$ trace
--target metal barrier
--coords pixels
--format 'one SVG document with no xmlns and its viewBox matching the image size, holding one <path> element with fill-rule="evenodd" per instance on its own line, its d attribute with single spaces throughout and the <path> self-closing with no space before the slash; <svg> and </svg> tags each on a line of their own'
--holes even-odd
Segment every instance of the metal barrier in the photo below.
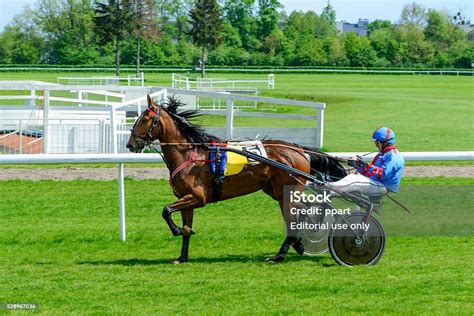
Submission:
<svg viewBox="0 0 474 316">
<path fill-rule="evenodd" d="M 105 145 L 105 125 L 104 121 L 96 119 L 49 119 L 35 118 L 31 119 L 17 118 L 2 118 L 0 121 L 0 154 L 32 154 L 55 153 L 68 153 L 72 154 L 87 153 L 103 153 L 108 151 Z"/>
</svg>

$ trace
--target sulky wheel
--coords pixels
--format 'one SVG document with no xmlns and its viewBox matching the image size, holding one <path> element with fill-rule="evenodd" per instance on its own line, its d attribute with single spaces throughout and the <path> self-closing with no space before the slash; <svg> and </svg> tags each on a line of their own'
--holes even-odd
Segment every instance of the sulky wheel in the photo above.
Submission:
<svg viewBox="0 0 474 316">
<path fill-rule="evenodd" d="M 386 240 L 383 228 L 379 221 L 371 215 L 366 232 L 361 226 L 365 218 L 365 213 L 358 212 L 347 216 L 341 217 L 333 224 L 333 228 L 329 231 L 328 241 L 329 249 L 332 256 L 337 263 L 344 266 L 363 265 L 375 265 L 382 256 L 384 252 Z"/>
<path fill-rule="evenodd" d="M 322 254 L 328 251 L 328 240 L 329 228 L 324 228 L 322 229 L 307 229 L 303 231 L 301 235 L 304 248 L 304 255 L 314 256 Z M 321 223 L 326 227 L 331 227 L 335 220 L 334 216 L 326 215 L 327 216 L 321 215 L 323 216 L 307 216 L 304 221 L 309 224 Z"/>
</svg>

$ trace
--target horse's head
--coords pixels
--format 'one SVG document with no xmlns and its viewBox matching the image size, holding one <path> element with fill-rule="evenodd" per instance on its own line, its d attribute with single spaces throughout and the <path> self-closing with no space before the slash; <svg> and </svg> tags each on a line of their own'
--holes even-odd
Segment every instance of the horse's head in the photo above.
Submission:
<svg viewBox="0 0 474 316">
<path fill-rule="evenodd" d="M 128 142 L 126 146 L 129 150 L 136 153 L 141 151 L 147 146 L 157 139 L 159 134 L 159 122 L 161 107 L 152 100 L 148 94 L 147 96 L 148 108 L 144 111 L 136 121 L 131 131 L 131 135 Z"/>
</svg>

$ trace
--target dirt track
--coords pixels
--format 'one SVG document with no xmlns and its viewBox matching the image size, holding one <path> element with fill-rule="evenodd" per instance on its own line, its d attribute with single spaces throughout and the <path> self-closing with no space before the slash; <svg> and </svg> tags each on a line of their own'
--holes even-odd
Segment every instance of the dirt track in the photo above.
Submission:
<svg viewBox="0 0 474 316">
<path fill-rule="evenodd" d="M 59 168 L 57 169 L 0 169 L 0 180 L 15 179 L 38 180 L 74 180 L 81 179 L 104 180 L 113 180 L 117 178 L 117 168 Z M 431 177 L 437 176 L 460 177 L 474 177 L 474 166 L 418 166 L 405 168 L 404 176 L 413 176 L 418 177 L 422 176 Z M 169 175 L 168 170 L 163 168 L 125 168 L 125 176 L 138 180 L 145 179 L 167 179 Z"/>
</svg>

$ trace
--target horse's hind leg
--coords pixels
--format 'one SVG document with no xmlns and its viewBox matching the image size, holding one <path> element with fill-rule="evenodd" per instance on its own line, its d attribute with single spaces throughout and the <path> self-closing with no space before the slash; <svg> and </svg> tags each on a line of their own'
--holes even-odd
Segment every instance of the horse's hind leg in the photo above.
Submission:
<svg viewBox="0 0 474 316">
<path fill-rule="evenodd" d="M 285 258 L 289 250 L 290 246 L 291 246 L 296 249 L 300 249 L 299 247 L 303 247 L 300 240 L 296 237 L 291 236 L 287 236 L 281 246 L 277 254 L 277 255 L 274 256 L 266 259 L 265 261 L 271 263 L 282 262 Z M 302 254 L 304 250 L 304 248 L 300 248 L 302 249 L 300 254 Z M 300 252 L 297 250 L 298 254 Z"/>
<path fill-rule="evenodd" d="M 294 248 L 294 249 L 298 254 L 303 255 L 304 251 L 304 246 L 301 241 L 301 237 L 290 229 L 289 225 L 292 221 L 296 223 L 296 218 L 288 213 L 289 206 L 285 207 L 284 202 L 283 191 L 283 185 L 277 183 L 276 185 L 274 184 L 271 191 L 267 189 L 263 191 L 268 194 L 273 198 L 279 202 L 280 207 L 287 229 L 287 235 L 280 248 L 278 252 L 275 256 L 266 259 L 266 262 L 274 263 L 283 261 L 288 253 L 290 246 Z"/>
</svg>

